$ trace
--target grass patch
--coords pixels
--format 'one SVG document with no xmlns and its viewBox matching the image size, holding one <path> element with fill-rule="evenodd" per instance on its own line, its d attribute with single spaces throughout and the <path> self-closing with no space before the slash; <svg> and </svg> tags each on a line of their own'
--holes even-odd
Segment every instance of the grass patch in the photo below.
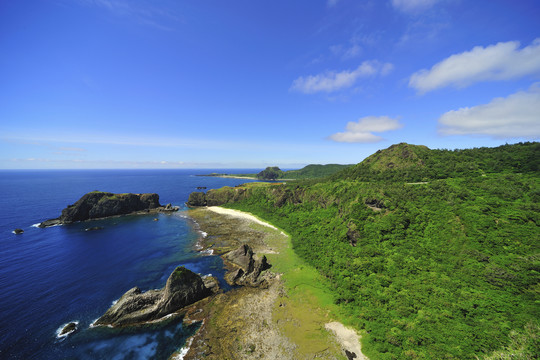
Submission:
<svg viewBox="0 0 540 360">
<path fill-rule="evenodd" d="M 333 301 L 333 296 L 329 290 L 327 282 L 316 269 L 304 262 L 293 250 L 290 237 L 280 230 L 275 230 L 259 224 L 251 224 L 250 227 L 258 231 L 264 232 L 266 236 L 264 240 L 267 245 L 279 253 L 266 255 L 272 267 L 271 271 L 281 275 L 286 291 L 274 305 L 273 318 L 283 332 L 297 347 L 297 358 L 301 359 L 308 358 L 314 354 L 325 353 L 339 359 L 346 359 L 339 345 L 331 334 L 325 329 L 324 325 L 334 319 L 338 318 L 338 308 Z"/>
</svg>

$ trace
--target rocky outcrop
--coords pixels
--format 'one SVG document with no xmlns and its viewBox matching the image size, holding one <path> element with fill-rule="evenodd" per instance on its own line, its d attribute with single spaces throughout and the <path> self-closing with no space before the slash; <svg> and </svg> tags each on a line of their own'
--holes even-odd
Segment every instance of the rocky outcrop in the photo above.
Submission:
<svg viewBox="0 0 540 360">
<path fill-rule="evenodd" d="M 165 207 L 162 207 L 159 202 L 159 195 L 154 193 L 138 194 L 127 193 L 123 194 L 115 194 L 107 192 L 94 191 L 86 194 L 74 204 L 69 206 L 63 210 L 61 216 L 55 219 L 51 219 L 40 223 L 39 227 L 44 227 L 65 224 L 93 219 L 103 218 L 140 212 L 168 212 L 177 211 L 179 207 L 174 207 L 169 204 Z"/>
<path fill-rule="evenodd" d="M 18 228 L 14 230 L 13 229 L 13 233 L 17 235 L 24 233 L 24 231 L 25 230 Z"/>
<path fill-rule="evenodd" d="M 188 201 L 186 204 L 191 207 L 210 206 L 220 206 L 227 203 L 231 202 L 235 202 L 245 198 L 248 194 L 246 188 L 241 185 L 233 188 L 231 187 L 225 187 L 218 189 L 212 189 L 205 193 L 203 192 L 192 192 L 189 197 Z"/>
<path fill-rule="evenodd" d="M 63 326 L 63 327 L 58 334 L 58 337 L 64 337 L 76 331 L 77 329 L 78 322 L 71 322 Z"/>
<path fill-rule="evenodd" d="M 224 259 L 233 265 L 233 269 L 226 274 L 225 278 L 228 283 L 232 285 L 244 285 L 256 287 L 262 286 L 263 287 L 268 286 L 268 279 L 263 272 L 271 267 L 264 255 L 262 258 L 257 258 L 252 249 L 247 244 L 243 244 L 238 249 L 231 251 L 223 256 Z"/>
<path fill-rule="evenodd" d="M 94 323 L 94 325 L 101 325 L 122 326 L 136 324 L 160 319 L 210 295 L 213 292 L 207 288 L 200 276 L 181 266 L 175 269 L 168 279 L 164 288 L 159 290 L 150 290 L 143 293 L 137 286 L 126 292 L 109 310 Z"/>
<path fill-rule="evenodd" d="M 203 192 L 191 192 L 189 196 L 188 201 L 186 204 L 191 207 L 195 207 L 206 206 L 207 204 L 206 198 L 206 194 Z"/>
</svg>

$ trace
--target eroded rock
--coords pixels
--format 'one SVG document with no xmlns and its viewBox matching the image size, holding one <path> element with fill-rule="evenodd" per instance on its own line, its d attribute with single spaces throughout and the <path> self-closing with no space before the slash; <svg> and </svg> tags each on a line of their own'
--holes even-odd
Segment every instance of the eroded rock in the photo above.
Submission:
<svg viewBox="0 0 540 360">
<path fill-rule="evenodd" d="M 175 312 L 207 296 L 211 295 L 212 291 L 207 287 L 200 276 L 181 266 L 175 269 L 168 279 L 164 288 L 157 290 L 150 290 L 143 293 L 137 286 L 126 292 L 109 310 L 95 322 L 95 325 L 104 325 L 119 326 L 128 325 L 157 320 Z"/>
<path fill-rule="evenodd" d="M 234 269 L 228 272 L 225 276 L 227 282 L 232 285 L 264 286 L 262 287 L 268 286 L 268 280 L 266 276 L 261 276 L 262 272 L 272 267 L 267 261 L 266 256 L 262 256 L 262 258 L 258 258 L 248 244 L 243 244 L 238 249 L 231 251 L 223 256 L 225 260 L 233 265 Z"/>
</svg>

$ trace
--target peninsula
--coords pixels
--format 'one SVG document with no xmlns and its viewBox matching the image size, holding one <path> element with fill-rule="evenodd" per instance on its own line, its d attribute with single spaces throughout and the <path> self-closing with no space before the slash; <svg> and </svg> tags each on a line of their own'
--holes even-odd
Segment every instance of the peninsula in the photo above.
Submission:
<svg viewBox="0 0 540 360">
<path fill-rule="evenodd" d="M 165 206 L 160 205 L 159 200 L 159 195 L 154 193 L 137 194 L 129 193 L 116 194 L 108 192 L 94 191 L 86 194 L 73 204 L 62 210 L 61 215 L 57 218 L 46 220 L 38 225 L 42 228 L 57 225 L 69 224 L 74 222 L 81 221 L 104 218 L 121 215 L 156 212 L 173 212 L 180 209 L 169 204 Z"/>
</svg>

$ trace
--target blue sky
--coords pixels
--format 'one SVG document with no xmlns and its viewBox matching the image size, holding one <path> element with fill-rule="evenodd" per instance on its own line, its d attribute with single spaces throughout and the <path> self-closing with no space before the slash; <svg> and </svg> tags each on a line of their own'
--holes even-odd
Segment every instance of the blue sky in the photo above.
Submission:
<svg viewBox="0 0 540 360">
<path fill-rule="evenodd" d="M 273 164 L 289 169 L 312 163 L 357 163 L 374 152 L 400 142 L 426 145 L 431 148 L 467 148 L 539 140 L 540 128 L 540 3 L 535 0 L 372 0 L 177 1 L 173 0 L 37 0 L 0 2 L 0 168 L 258 168 Z"/>
</svg>

